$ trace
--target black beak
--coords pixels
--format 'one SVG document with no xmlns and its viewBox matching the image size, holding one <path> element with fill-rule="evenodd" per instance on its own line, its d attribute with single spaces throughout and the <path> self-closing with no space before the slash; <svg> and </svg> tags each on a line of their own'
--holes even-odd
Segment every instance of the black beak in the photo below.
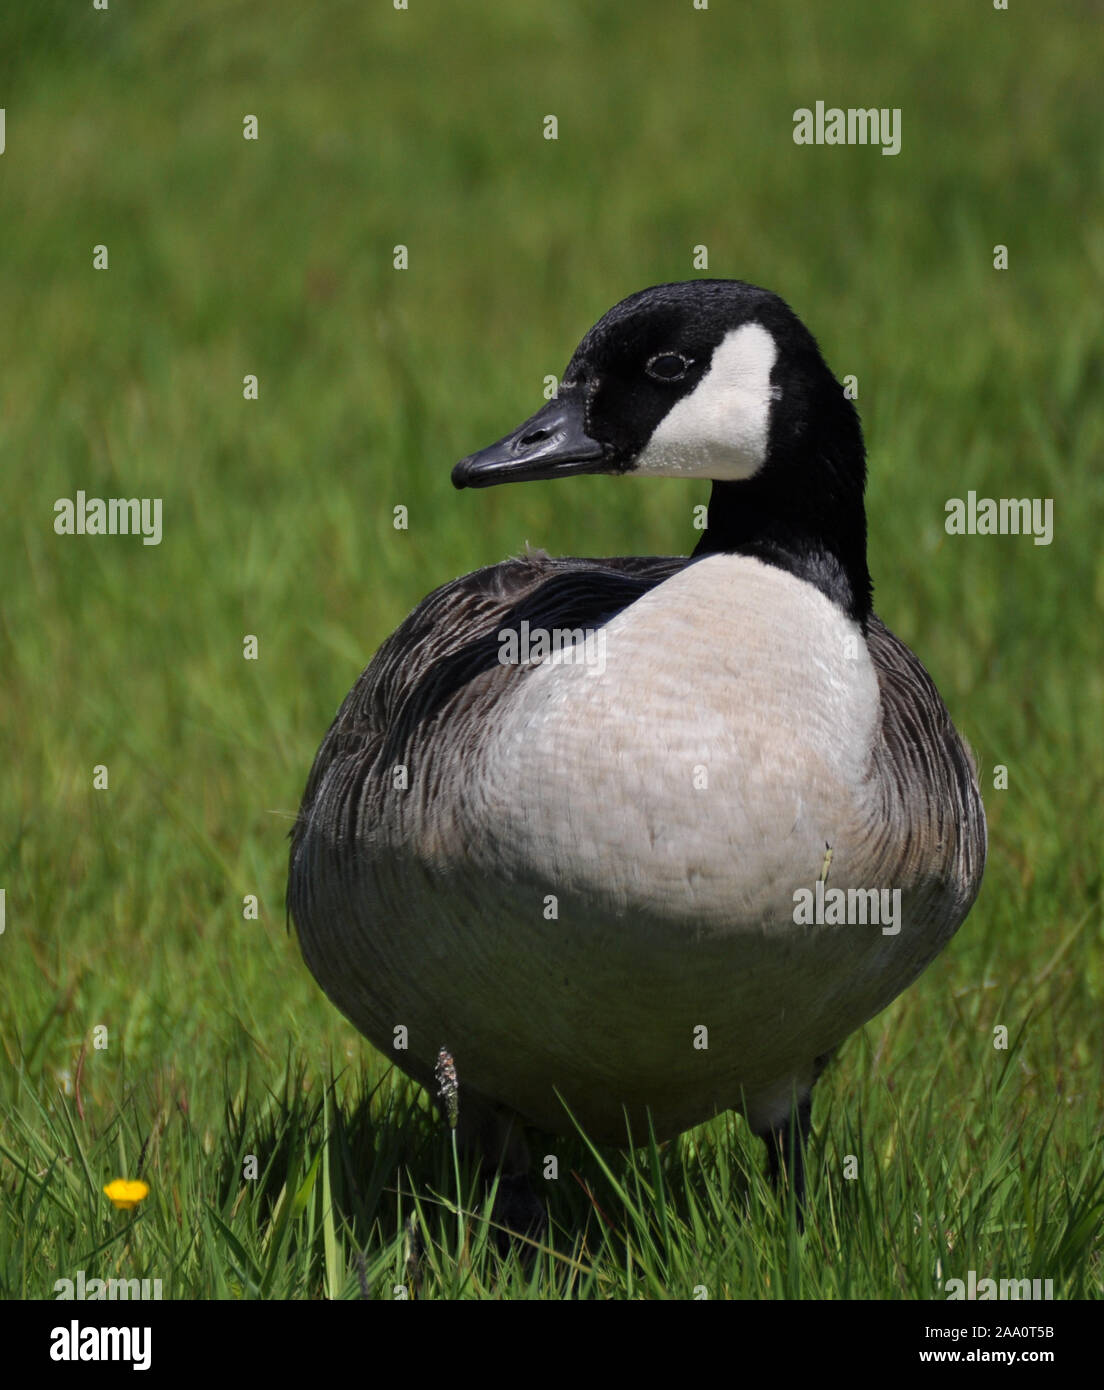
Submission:
<svg viewBox="0 0 1104 1390">
<path fill-rule="evenodd" d="M 584 427 L 585 400 L 581 391 L 576 391 L 552 400 L 517 429 L 494 444 L 463 459 L 452 470 L 452 481 L 457 488 L 494 486 L 501 483 L 543 480 L 575 475 L 614 471 L 603 446 L 588 436 Z"/>
</svg>

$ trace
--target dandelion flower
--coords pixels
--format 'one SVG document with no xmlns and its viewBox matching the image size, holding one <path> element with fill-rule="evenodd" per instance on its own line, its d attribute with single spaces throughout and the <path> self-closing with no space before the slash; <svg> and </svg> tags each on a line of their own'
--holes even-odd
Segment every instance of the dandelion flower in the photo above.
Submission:
<svg viewBox="0 0 1104 1390">
<path fill-rule="evenodd" d="M 117 1209 L 130 1211 L 149 1194 L 149 1184 L 141 1180 L 117 1178 L 102 1189 Z"/>
</svg>

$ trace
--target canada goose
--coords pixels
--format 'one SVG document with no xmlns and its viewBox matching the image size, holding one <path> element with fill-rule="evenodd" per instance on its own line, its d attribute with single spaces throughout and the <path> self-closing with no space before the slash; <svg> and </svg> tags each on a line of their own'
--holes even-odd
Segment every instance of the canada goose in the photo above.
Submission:
<svg viewBox="0 0 1104 1390">
<path fill-rule="evenodd" d="M 799 1195 L 812 1088 L 821 1060 L 911 983 L 954 934 L 977 896 L 986 852 L 985 820 L 972 760 L 921 662 L 873 615 L 866 549 L 864 446 L 858 417 L 807 330 L 778 296 L 740 281 L 705 280 L 652 287 L 617 304 L 584 336 L 553 399 L 510 435 L 455 465 L 457 488 L 594 473 L 695 476 L 713 480 L 706 527 L 692 557 L 553 558 L 534 552 L 461 577 L 430 594 L 386 641 L 345 700 L 316 757 L 293 834 L 288 900 L 306 962 L 332 1001 L 387 1057 L 430 1089 L 437 1050 L 447 1043 L 460 1073 L 462 1128 L 530 1204 L 518 1117 L 554 1134 L 572 1129 L 562 1101 L 594 1141 L 620 1144 L 653 1131 L 660 1141 L 732 1107 L 768 1142 L 772 1174 L 792 1158 Z M 842 888 L 852 921 L 807 906 Z M 545 633 L 539 661 L 517 643 Z M 900 914 L 877 916 L 877 901 L 898 901 Z"/>
</svg>

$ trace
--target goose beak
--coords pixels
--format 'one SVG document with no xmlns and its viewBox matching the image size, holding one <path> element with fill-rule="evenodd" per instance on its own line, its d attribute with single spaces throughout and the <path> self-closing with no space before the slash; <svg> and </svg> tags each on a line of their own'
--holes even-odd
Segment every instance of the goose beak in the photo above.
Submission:
<svg viewBox="0 0 1104 1390">
<path fill-rule="evenodd" d="M 452 481 L 456 488 L 493 486 L 502 483 L 544 480 L 568 476 L 612 471 L 605 448 L 589 436 L 584 429 L 584 402 L 581 391 L 552 400 L 517 429 L 497 442 L 461 460 L 452 470 Z"/>
</svg>

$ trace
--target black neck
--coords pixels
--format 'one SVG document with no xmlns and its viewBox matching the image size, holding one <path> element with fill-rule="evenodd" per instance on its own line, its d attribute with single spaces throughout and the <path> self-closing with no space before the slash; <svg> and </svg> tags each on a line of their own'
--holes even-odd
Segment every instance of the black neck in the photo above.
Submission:
<svg viewBox="0 0 1104 1390">
<path fill-rule="evenodd" d="M 713 482 L 707 528 L 693 554 L 695 558 L 714 553 L 747 554 L 782 569 L 813 585 L 839 606 L 864 629 L 872 608 L 872 586 L 866 559 L 866 525 L 860 476 L 856 497 L 854 486 L 843 485 L 825 495 L 803 494 L 783 479 L 769 474 L 741 482 Z"/>
</svg>

